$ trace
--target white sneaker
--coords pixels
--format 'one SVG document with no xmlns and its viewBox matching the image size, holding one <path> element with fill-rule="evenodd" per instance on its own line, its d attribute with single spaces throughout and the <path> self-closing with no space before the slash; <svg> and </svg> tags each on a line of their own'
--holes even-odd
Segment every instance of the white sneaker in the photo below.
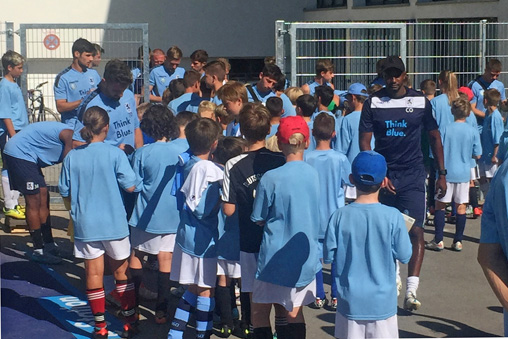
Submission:
<svg viewBox="0 0 508 339">
<path fill-rule="evenodd" d="M 461 250 L 462 252 L 462 243 L 459 241 L 452 243 L 452 250 L 460 252 Z"/>
<path fill-rule="evenodd" d="M 436 243 L 434 239 L 432 241 L 428 242 L 426 242 L 425 247 L 427 249 L 437 251 L 441 251 L 444 249 L 444 245 L 443 241 Z"/>
<path fill-rule="evenodd" d="M 402 282 L 399 280 L 398 279 L 396 283 L 397 287 L 397 296 L 399 296 L 402 289 Z"/>
<path fill-rule="evenodd" d="M 404 309 L 410 311 L 414 311 L 420 308 L 421 304 L 421 302 L 417 299 L 415 294 L 412 292 L 408 292 L 406 295 L 404 302 Z"/>
</svg>

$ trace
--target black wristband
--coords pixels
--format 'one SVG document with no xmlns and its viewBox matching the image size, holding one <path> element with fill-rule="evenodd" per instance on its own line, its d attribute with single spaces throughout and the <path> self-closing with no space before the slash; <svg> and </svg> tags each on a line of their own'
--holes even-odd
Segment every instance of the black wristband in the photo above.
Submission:
<svg viewBox="0 0 508 339">
<path fill-rule="evenodd" d="M 447 170 L 445 169 L 441 170 L 439 170 L 438 173 L 439 175 L 443 175 L 446 176 L 447 174 Z"/>
</svg>

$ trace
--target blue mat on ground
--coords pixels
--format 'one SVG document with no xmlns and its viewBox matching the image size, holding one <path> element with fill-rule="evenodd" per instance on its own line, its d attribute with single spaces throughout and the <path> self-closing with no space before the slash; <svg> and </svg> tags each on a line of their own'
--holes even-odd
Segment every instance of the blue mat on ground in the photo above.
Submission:
<svg viewBox="0 0 508 339">
<path fill-rule="evenodd" d="M 1 268 L 1 335 L 5 338 L 15 339 L 36 338 L 58 338 L 62 339 L 73 338 L 90 338 L 95 323 L 85 295 L 67 282 L 67 280 L 48 266 L 40 265 L 19 257 L 8 255 L 0 252 Z M 109 338 L 121 338 L 118 334 L 122 327 L 122 322 L 110 314 L 106 314 L 109 332 Z"/>
</svg>

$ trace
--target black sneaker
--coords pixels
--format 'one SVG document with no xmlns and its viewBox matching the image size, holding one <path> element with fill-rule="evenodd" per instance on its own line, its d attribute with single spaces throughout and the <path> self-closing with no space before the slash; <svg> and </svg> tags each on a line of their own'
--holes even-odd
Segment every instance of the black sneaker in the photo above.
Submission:
<svg viewBox="0 0 508 339">
<path fill-rule="evenodd" d="M 232 328 L 225 324 L 222 324 L 216 329 L 215 333 L 216 335 L 222 338 L 227 338 L 231 335 L 233 331 Z"/>
<path fill-rule="evenodd" d="M 123 330 L 121 334 L 121 338 L 128 339 L 132 338 L 139 333 L 138 324 L 137 322 L 133 323 L 127 323 L 123 325 Z"/>
<path fill-rule="evenodd" d="M 56 264 L 60 264 L 62 263 L 62 259 L 51 254 L 47 251 L 43 251 L 42 255 L 38 252 L 33 251 L 29 256 L 32 261 L 44 264 L 51 265 Z"/>
<path fill-rule="evenodd" d="M 107 339 L 108 337 L 108 330 L 106 328 L 102 328 L 99 330 L 97 330 L 93 332 L 92 338 L 95 339 Z"/>
</svg>

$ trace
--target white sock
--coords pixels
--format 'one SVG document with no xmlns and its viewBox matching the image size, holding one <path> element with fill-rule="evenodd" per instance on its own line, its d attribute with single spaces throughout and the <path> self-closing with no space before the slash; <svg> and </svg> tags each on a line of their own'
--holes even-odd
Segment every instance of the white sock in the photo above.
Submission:
<svg viewBox="0 0 508 339">
<path fill-rule="evenodd" d="M 9 179 L 7 175 L 4 175 L 4 173 L 2 173 L 2 187 L 4 194 L 4 204 L 6 209 L 14 209 L 16 205 L 18 205 L 19 192 L 10 189 Z"/>
<path fill-rule="evenodd" d="M 416 292 L 418 288 L 419 284 L 419 277 L 417 276 L 408 276 L 406 282 L 406 295 L 407 295 L 412 292 L 416 297 Z"/>
<path fill-rule="evenodd" d="M 400 264 L 398 260 L 396 260 L 396 281 L 397 283 L 401 282 L 400 271 Z"/>
</svg>

